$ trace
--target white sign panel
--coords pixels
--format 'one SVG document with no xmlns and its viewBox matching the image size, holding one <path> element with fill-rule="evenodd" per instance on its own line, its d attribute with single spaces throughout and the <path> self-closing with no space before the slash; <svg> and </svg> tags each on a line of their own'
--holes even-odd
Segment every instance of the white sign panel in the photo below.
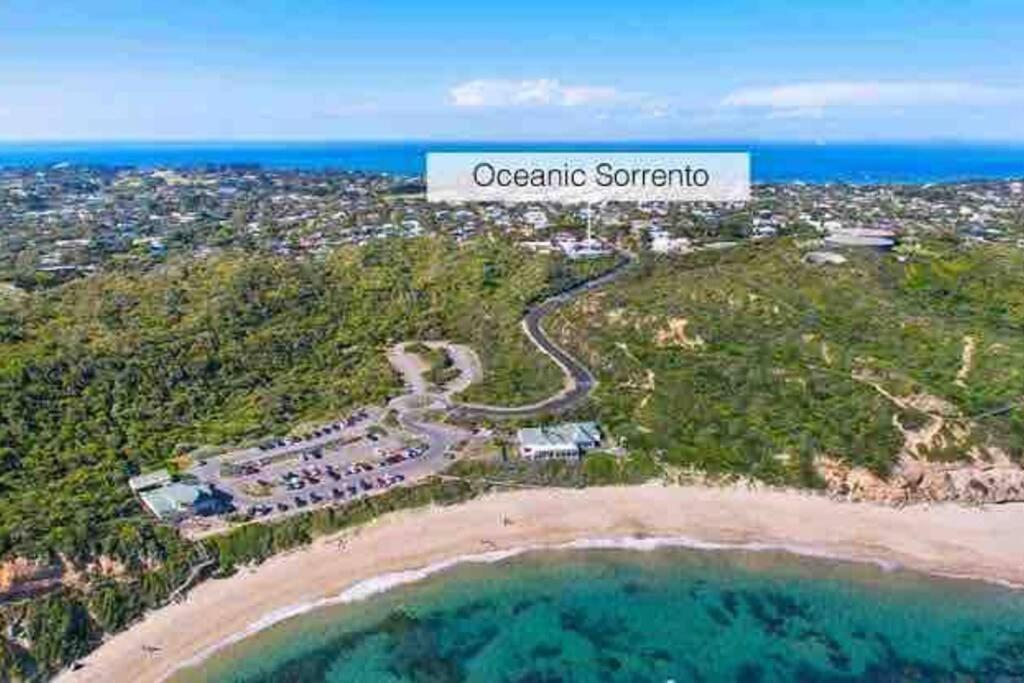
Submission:
<svg viewBox="0 0 1024 683">
<path fill-rule="evenodd" d="M 748 153 L 635 153 L 623 152 L 539 153 L 477 152 L 453 153 L 431 152 L 427 154 L 427 199 L 431 202 L 498 202 L 599 203 L 609 201 L 640 202 L 654 201 L 675 202 L 730 202 L 747 201 L 750 196 L 750 159 Z"/>
</svg>

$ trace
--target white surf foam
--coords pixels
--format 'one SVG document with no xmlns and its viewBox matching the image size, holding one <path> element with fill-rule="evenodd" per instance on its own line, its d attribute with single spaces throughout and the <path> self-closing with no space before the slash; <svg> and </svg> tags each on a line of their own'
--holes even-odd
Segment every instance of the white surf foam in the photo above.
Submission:
<svg viewBox="0 0 1024 683">
<path fill-rule="evenodd" d="M 436 562 L 420 568 L 386 573 L 356 582 L 335 596 L 285 607 L 266 614 L 242 630 L 206 648 L 196 655 L 180 663 L 163 681 L 182 669 L 198 665 L 214 654 L 238 642 L 280 623 L 315 610 L 334 605 L 356 603 L 396 588 L 418 582 L 463 564 L 490 564 L 500 562 L 526 553 L 565 550 L 622 550 L 650 552 L 665 548 L 680 548 L 707 551 L 781 552 L 823 560 L 875 565 L 884 571 L 894 571 L 902 568 L 899 563 L 879 558 L 866 558 L 834 553 L 812 546 L 755 542 L 735 543 L 706 541 L 683 536 L 628 537 L 585 538 L 557 544 L 534 544 L 473 554 L 462 555 Z M 927 575 L 955 579 L 978 580 L 974 577 L 936 572 Z M 1019 589 L 1023 586 L 1010 582 L 987 581 L 1004 587 Z"/>
</svg>

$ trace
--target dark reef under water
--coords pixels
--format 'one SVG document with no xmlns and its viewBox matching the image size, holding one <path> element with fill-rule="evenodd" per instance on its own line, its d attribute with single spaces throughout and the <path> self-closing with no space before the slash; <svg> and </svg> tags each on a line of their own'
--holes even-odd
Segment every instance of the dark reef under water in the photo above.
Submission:
<svg viewBox="0 0 1024 683">
<path fill-rule="evenodd" d="M 494 565 L 466 565 L 363 602 L 324 609 L 286 622 L 225 650 L 200 667 L 183 671 L 178 680 L 260 683 L 302 681 L 406 681 L 426 683 L 457 681 L 504 681 L 522 683 L 572 681 L 1024 681 L 1024 594 L 979 583 L 934 579 L 906 572 L 887 572 L 873 566 L 825 562 L 775 553 L 707 552 L 666 548 L 652 553 L 629 551 L 565 551 L 533 553 Z"/>
</svg>

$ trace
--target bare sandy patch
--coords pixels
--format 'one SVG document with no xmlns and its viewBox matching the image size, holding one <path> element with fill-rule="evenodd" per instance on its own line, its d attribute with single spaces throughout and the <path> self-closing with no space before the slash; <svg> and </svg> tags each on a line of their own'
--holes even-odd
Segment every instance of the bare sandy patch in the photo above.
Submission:
<svg viewBox="0 0 1024 683">
<path fill-rule="evenodd" d="M 667 326 L 656 333 L 655 338 L 656 345 L 660 347 L 675 347 L 695 350 L 703 347 L 705 343 L 703 339 L 698 335 L 687 335 L 688 320 L 685 318 L 672 318 L 667 321 Z"/>
<path fill-rule="evenodd" d="M 968 335 L 963 337 L 963 345 L 961 357 L 961 365 L 954 381 L 958 386 L 966 386 L 967 379 L 973 367 L 976 348 L 976 339 L 972 336 Z"/>
</svg>

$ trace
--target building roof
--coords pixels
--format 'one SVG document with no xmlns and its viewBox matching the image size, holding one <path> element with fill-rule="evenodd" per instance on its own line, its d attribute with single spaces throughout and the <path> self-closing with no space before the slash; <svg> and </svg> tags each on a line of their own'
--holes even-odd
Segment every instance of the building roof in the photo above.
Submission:
<svg viewBox="0 0 1024 683">
<path fill-rule="evenodd" d="M 156 516 L 162 519 L 189 512 L 191 506 L 204 497 L 212 495 L 212 490 L 208 484 L 190 484 L 179 482 L 175 482 L 139 493 L 142 500 Z"/>
<path fill-rule="evenodd" d="M 166 469 L 161 469 L 138 475 L 129 479 L 129 485 L 132 490 L 137 492 L 165 485 L 171 483 L 171 475 Z"/>
<path fill-rule="evenodd" d="M 593 422 L 582 422 L 580 423 L 566 423 L 544 427 L 520 429 L 517 434 L 519 442 L 523 447 L 538 449 L 539 448 L 577 448 L 581 445 L 601 441 L 601 434 L 598 425 Z"/>
<path fill-rule="evenodd" d="M 887 237 L 881 237 L 845 232 L 836 232 L 829 235 L 825 238 L 826 245 L 831 246 L 865 247 L 884 248 L 891 248 L 895 243 L 894 239 Z"/>
</svg>

